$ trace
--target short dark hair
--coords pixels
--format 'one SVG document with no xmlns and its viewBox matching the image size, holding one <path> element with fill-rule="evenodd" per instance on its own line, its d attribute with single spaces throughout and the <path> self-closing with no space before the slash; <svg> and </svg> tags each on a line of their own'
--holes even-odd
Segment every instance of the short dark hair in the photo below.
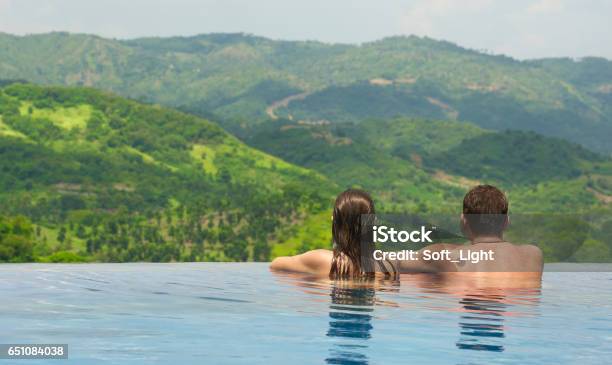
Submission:
<svg viewBox="0 0 612 365">
<path fill-rule="evenodd" d="M 504 228 L 508 212 L 508 201 L 504 193 L 496 187 L 491 185 L 478 185 L 470 190 L 465 196 L 463 200 L 463 211 L 470 229 L 475 234 L 491 234 L 500 235 Z"/>
</svg>

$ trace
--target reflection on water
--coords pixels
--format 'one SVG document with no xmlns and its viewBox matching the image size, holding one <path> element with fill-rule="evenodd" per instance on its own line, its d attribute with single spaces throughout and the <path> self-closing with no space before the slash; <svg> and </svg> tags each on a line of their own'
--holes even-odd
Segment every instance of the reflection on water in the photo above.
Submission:
<svg viewBox="0 0 612 365">
<path fill-rule="evenodd" d="M 505 351 L 506 332 L 504 323 L 508 317 L 531 317 L 538 304 L 541 293 L 540 288 L 540 282 L 535 281 L 520 288 L 489 288 L 465 292 L 460 302 L 462 314 L 459 321 L 460 331 L 460 337 L 456 344 L 457 348 L 464 350 L 499 352 Z"/>
<path fill-rule="evenodd" d="M 503 302 L 504 296 L 487 296 L 471 295 L 459 301 L 466 313 L 460 317 L 460 337 L 456 345 L 459 349 L 470 350 L 500 352 L 504 352 L 503 339 L 505 338 L 504 329 L 504 316 L 506 312 L 507 305 Z"/>
<path fill-rule="evenodd" d="M 372 313 L 374 309 L 375 295 L 375 291 L 373 287 L 365 287 L 357 288 L 334 286 L 331 290 L 331 302 L 329 316 L 330 318 L 327 336 L 340 338 L 342 340 L 334 344 L 330 351 L 330 355 L 325 361 L 330 364 L 368 364 L 368 358 L 364 353 L 367 346 L 364 341 L 355 342 L 354 339 L 361 340 L 369 339 L 373 328 L 372 323 Z"/>
<path fill-rule="evenodd" d="M 465 274 L 432 275 L 420 274 L 404 277 L 401 284 L 412 286 L 426 294 L 425 298 L 432 301 L 436 298 L 444 299 L 457 298 L 459 307 L 455 309 L 461 313 L 458 320 L 459 328 L 459 338 L 455 344 L 457 349 L 464 350 L 498 352 L 505 352 L 506 331 L 505 322 L 508 317 L 529 317 L 539 302 L 541 283 L 540 277 L 528 274 L 522 275 L 505 275 L 501 273 L 469 273 Z M 428 305 L 429 309 L 440 310 L 452 310 L 447 308 Z"/>
<path fill-rule="evenodd" d="M 278 272 L 274 274 L 280 282 L 298 287 L 305 293 L 311 295 L 314 300 L 318 302 L 323 296 L 327 297 L 329 323 L 324 335 L 330 339 L 330 347 L 325 362 L 329 364 L 369 364 L 371 360 L 367 354 L 377 349 L 368 345 L 374 330 L 374 311 L 377 306 L 390 307 L 397 307 L 398 303 L 388 300 L 384 300 L 377 294 L 388 293 L 395 295 L 399 294 L 399 280 L 382 279 L 359 281 L 331 281 L 300 274 Z"/>
<path fill-rule="evenodd" d="M 4 329 L 5 343 L 68 343 L 74 351 L 62 364 L 71 365 L 127 364 L 132 365 L 175 364 L 187 365 L 204 363 L 270 365 L 290 362 L 311 364 L 394 364 L 411 363 L 421 365 L 454 364 L 601 364 L 612 355 L 611 273 L 592 272 L 582 273 L 548 272 L 545 276 L 543 290 L 539 280 L 530 281 L 486 275 L 482 277 L 463 276 L 403 275 L 399 282 L 347 284 L 301 276 L 270 273 L 266 264 L 162 264 L 0 265 L 0 321 Z M 27 364 L 46 364 L 50 361 L 29 360 Z"/>
<path fill-rule="evenodd" d="M 541 294 L 541 281 L 539 277 L 523 276 L 507 276 L 499 274 L 475 275 L 434 275 L 426 274 L 406 275 L 396 281 L 379 280 L 354 282 L 318 280 L 291 274 L 278 274 L 281 281 L 297 286 L 318 301 L 324 296 L 329 296 L 328 326 L 324 333 L 331 341 L 325 362 L 329 364 L 359 364 L 380 363 L 380 359 L 371 355 L 379 352 L 379 336 L 388 339 L 388 333 L 382 333 L 377 323 L 387 317 L 389 307 L 399 308 L 395 313 L 401 313 L 411 318 L 402 329 L 428 335 L 432 327 L 438 328 L 438 334 L 429 338 L 428 351 L 437 347 L 449 354 L 451 348 L 457 349 L 464 355 L 481 355 L 508 352 L 508 337 L 512 338 L 515 333 L 508 334 L 508 322 L 535 317 Z M 414 339 L 402 341 L 397 350 L 413 354 L 419 351 Z M 428 316 L 412 317 L 424 311 L 428 312 Z M 471 359 L 469 363 L 482 363 L 476 359 Z M 450 341 L 441 341 L 443 337 Z"/>
</svg>

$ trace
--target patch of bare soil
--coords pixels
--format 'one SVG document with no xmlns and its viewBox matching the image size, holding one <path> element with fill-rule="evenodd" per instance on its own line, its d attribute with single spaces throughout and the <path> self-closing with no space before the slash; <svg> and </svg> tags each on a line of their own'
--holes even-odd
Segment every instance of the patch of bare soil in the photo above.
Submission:
<svg viewBox="0 0 612 365">
<path fill-rule="evenodd" d="M 605 204 L 608 204 L 612 203 L 612 196 L 604 194 L 590 187 L 586 189 L 593 194 L 596 198 L 596 199 Z"/>
<path fill-rule="evenodd" d="M 388 79 L 380 78 L 373 78 L 375 79 L 370 79 L 369 82 L 372 86 L 373 85 L 385 86 L 393 84 L 393 81 Z"/>
<path fill-rule="evenodd" d="M 276 120 L 278 119 L 276 112 L 277 109 L 283 107 L 287 107 L 290 102 L 298 100 L 303 100 L 313 92 L 304 92 L 302 93 L 296 94 L 288 96 L 280 100 L 276 101 L 269 105 L 266 109 L 266 113 L 271 119 Z"/>
<path fill-rule="evenodd" d="M 431 97 L 427 97 L 427 101 L 431 104 L 437 106 L 443 110 L 451 119 L 457 119 L 459 114 L 458 111 L 449 105 L 443 102 L 438 99 Z"/>
<path fill-rule="evenodd" d="M 612 93 L 612 84 L 602 84 L 604 85 L 600 85 L 597 89 L 598 92 L 601 93 L 607 94 Z"/>
<path fill-rule="evenodd" d="M 500 90 L 502 86 L 495 84 L 490 84 L 490 85 L 474 83 L 469 83 L 464 86 L 468 89 L 471 90 L 490 92 L 494 92 Z"/>
<path fill-rule="evenodd" d="M 465 177 L 460 176 L 456 176 L 448 174 L 441 170 L 437 170 L 432 176 L 434 179 L 447 184 L 463 188 L 468 189 L 480 184 L 478 180 L 469 179 Z"/>
</svg>

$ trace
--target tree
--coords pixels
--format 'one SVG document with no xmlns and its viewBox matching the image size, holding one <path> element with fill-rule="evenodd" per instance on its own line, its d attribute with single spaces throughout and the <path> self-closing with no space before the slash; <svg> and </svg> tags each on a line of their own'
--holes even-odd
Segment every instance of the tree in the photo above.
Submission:
<svg viewBox="0 0 612 365">
<path fill-rule="evenodd" d="M 66 229 L 63 225 L 58 232 L 57 240 L 61 243 L 63 243 L 66 239 Z"/>
<path fill-rule="evenodd" d="M 13 218 L 0 217 L 0 262 L 28 262 L 34 260 L 33 243 L 31 240 L 32 230 L 32 226 L 27 218 L 20 216 Z"/>
</svg>

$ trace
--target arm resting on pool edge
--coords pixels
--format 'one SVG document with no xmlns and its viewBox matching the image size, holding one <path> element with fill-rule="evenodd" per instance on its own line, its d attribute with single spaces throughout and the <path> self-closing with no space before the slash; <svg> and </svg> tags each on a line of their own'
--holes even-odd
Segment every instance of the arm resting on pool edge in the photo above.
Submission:
<svg viewBox="0 0 612 365">
<path fill-rule="evenodd" d="M 331 252 L 327 250 L 320 249 L 314 250 L 298 255 L 282 257 L 278 257 L 271 262 L 270 267 L 271 270 L 296 272 L 316 274 L 322 274 L 331 262 L 330 258 L 331 256 Z M 327 273 L 330 271 L 327 268 Z"/>
</svg>

